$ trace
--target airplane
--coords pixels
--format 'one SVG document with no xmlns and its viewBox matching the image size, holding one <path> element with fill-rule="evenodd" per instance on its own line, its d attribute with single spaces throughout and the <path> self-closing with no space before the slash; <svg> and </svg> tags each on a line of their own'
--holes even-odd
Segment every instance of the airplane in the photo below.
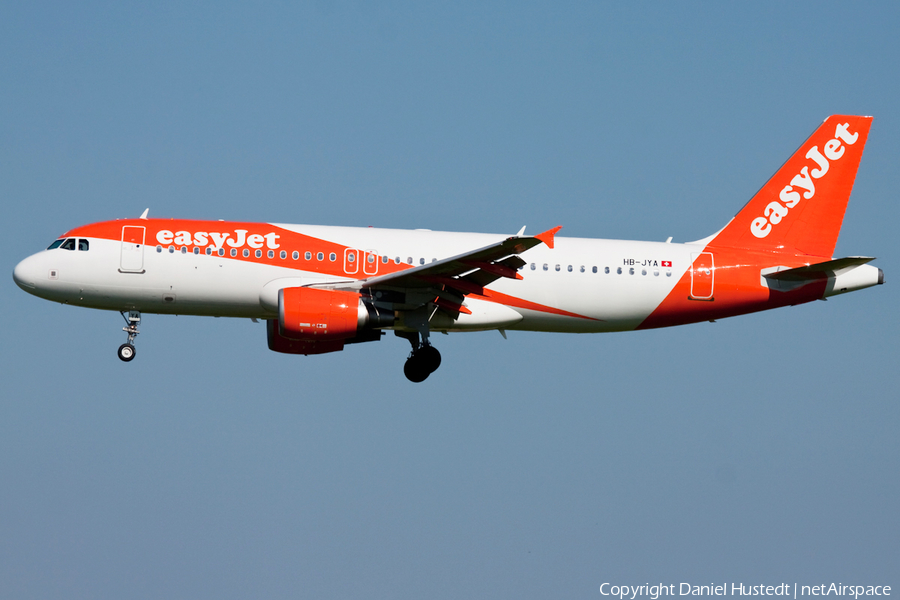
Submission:
<svg viewBox="0 0 900 600">
<path fill-rule="evenodd" d="M 64 304 L 121 312 L 128 340 L 117 349 L 121 361 L 132 361 L 142 313 L 248 318 L 266 321 L 268 347 L 275 352 L 309 355 L 340 351 L 349 344 L 378 341 L 389 329 L 412 345 L 403 370 L 409 381 L 422 382 L 441 365 L 441 355 L 431 342 L 431 333 L 500 330 L 582 333 L 639 330 L 707 321 L 818 300 L 884 283 L 883 271 L 869 264 L 874 257 L 832 257 L 873 117 L 830 116 L 722 229 L 703 239 L 687 243 L 568 238 L 556 236 L 560 226 L 529 237 L 523 228 L 515 235 L 261 223 L 148 218 L 148 208 L 140 218 L 106 221 L 78 227 L 60 236 L 47 249 L 25 258 L 14 268 L 14 282 L 29 294 Z"/>
</svg>

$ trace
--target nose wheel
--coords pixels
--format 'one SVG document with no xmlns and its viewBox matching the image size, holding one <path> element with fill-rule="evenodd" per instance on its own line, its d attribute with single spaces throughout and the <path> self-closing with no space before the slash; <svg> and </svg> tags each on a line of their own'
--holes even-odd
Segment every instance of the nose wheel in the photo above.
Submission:
<svg viewBox="0 0 900 600">
<path fill-rule="evenodd" d="M 124 362 L 130 362 L 135 357 L 136 353 L 135 347 L 131 344 L 127 343 L 121 345 L 118 349 L 118 358 Z"/>
<path fill-rule="evenodd" d="M 124 311 L 120 313 L 126 321 L 126 327 L 122 328 L 127 334 L 127 342 L 119 347 L 117 352 L 119 359 L 125 362 L 129 362 L 134 359 L 136 352 L 134 344 L 135 337 L 139 334 L 138 326 L 141 320 L 141 316 L 139 311 L 129 311 L 127 317 Z"/>
</svg>

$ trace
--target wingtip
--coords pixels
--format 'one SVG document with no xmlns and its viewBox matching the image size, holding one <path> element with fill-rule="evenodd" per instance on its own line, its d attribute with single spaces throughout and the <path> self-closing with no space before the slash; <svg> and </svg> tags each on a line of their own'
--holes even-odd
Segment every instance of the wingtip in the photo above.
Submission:
<svg viewBox="0 0 900 600">
<path fill-rule="evenodd" d="M 145 220 L 148 218 L 149 208 L 146 208 L 143 212 L 139 218 L 143 220 Z"/>
<path fill-rule="evenodd" d="M 556 227 L 536 235 L 534 237 L 542 242 L 547 245 L 550 249 L 554 249 L 554 239 L 557 232 L 562 229 L 562 226 L 558 226 Z"/>
</svg>

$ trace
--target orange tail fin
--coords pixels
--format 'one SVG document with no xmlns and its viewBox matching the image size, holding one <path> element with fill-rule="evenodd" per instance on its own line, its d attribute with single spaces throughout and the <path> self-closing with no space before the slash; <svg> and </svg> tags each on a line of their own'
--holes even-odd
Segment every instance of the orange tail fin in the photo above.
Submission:
<svg viewBox="0 0 900 600">
<path fill-rule="evenodd" d="M 710 241 L 710 245 L 717 246 L 789 252 L 831 258 L 835 246 L 873 117 L 834 115 L 827 119 L 724 228 Z"/>
</svg>

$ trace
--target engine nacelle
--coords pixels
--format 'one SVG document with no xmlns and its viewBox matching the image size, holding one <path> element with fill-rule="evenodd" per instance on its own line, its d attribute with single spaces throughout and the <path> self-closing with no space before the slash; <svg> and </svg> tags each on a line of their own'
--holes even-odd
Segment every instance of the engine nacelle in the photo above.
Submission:
<svg viewBox="0 0 900 600">
<path fill-rule="evenodd" d="M 394 313 L 377 309 L 358 293 L 303 287 L 291 287 L 278 290 L 278 320 L 267 321 L 268 346 L 271 350 L 284 353 L 299 354 L 318 354 L 343 350 L 344 344 L 379 340 L 382 334 L 377 328 L 388 327 L 394 324 Z"/>
<path fill-rule="evenodd" d="M 266 320 L 268 349 L 281 353 L 311 355 L 339 351 L 343 350 L 345 344 L 345 340 L 303 341 L 289 339 L 282 336 L 279 332 L 279 320 Z"/>
<path fill-rule="evenodd" d="M 359 294 L 354 292 L 336 291 L 305 287 L 292 287 L 279 290 L 279 333 L 285 338 L 302 341 L 314 341 L 339 340 L 354 337 L 358 329 L 364 326 L 367 315 Z"/>
</svg>

